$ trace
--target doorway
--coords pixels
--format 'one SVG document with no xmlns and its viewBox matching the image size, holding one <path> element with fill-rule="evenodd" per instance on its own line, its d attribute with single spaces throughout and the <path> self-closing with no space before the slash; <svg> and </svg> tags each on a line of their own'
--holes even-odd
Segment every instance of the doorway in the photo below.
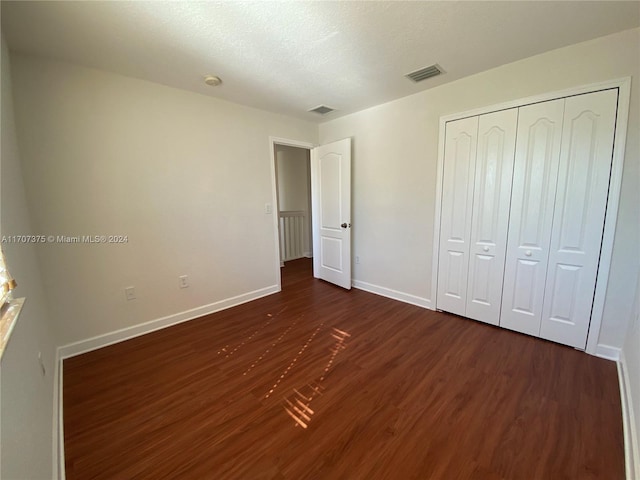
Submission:
<svg viewBox="0 0 640 480">
<path fill-rule="evenodd" d="M 351 137 L 315 147 L 311 144 L 270 137 L 270 153 L 272 161 L 272 200 L 277 214 L 273 216 L 275 241 L 276 275 L 279 289 L 282 289 L 281 268 L 288 261 L 313 258 L 313 276 L 349 290 L 352 286 L 351 271 Z M 278 177 L 282 178 L 281 183 L 285 182 L 283 174 L 278 175 L 278 157 L 299 158 L 292 161 L 295 170 L 299 169 L 308 173 L 300 175 L 292 183 L 294 190 L 306 190 L 306 195 L 298 195 L 299 203 L 291 204 L 285 199 L 291 192 L 284 193 L 285 185 L 278 186 Z M 280 221 L 281 203 L 283 212 L 295 212 L 303 218 L 288 222 L 299 227 L 297 234 L 287 230 L 287 220 Z M 266 213 L 272 214 L 271 203 L 265 206 Z M 288 208 L 297 208 L 301 210 L 284 210 Z"/>
<path fill-rule="evenodd" d="M 275 210 L 277 223 L 278 245 L 280 268 L 293 267 L 299 270 L 308 271 L 309 276 L 313 275 L 311 267 L 313 255 L 312 220 L 310 146 L 292 145 L 290 141 L 283 143 L 274 140 L 272 144 L 275 175 L 276 206 Z"/>
</svg>

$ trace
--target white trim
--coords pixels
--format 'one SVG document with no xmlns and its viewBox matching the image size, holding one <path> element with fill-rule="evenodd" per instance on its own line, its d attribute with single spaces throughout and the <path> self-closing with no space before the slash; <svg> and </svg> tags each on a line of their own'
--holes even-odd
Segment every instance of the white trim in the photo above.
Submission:
<svg viewBox="0 0 640 480">
<path fill-rule="evenodd" d="M 610 182 L 610 187 L 608 196 L 601 251 L 593 303 L 591 319 L 586 348 L 587 353 L 595 354 L 597 347 L 603 317 L 605 300 L 610 270 L 622 181 L 630 98 L 631 78 L 629 77 L 619 82 L 618 110 L 616 118 L 616 125 Z"/>
<path fill-rule="evenodd" d="M 620 359 L 617 363 L 622 411 L 622 415 L 624 438 L 625 461 L 626 477 L 627 480 L 636 480 L 640 479 L 640 445 L 638 439 L 638 433 L 636 429 L 635 414 L 640 412 L 635 412 L 633 399 L 629 383 L 628 370 L 623 352 Z"/>
<path fill-rule="evenodd" d="M 439 247 L 441 216 L 441 211 L 444 168 L 444 151 L 446 128 L 446 124 L 445 117 L 441 117 L 439 124 L 438 155 L 436 177 L 437 181 L 436 186 L 436 191 L 434 223 L 433 255 L 432 262 L 431 301 L 433 305 L 433 309 L 437 311 L 437 296 L 438 280 L 439 258 Z"/>
<path fill-rule="evenodd" d="M 598 357 L 614 361 L 619 361 L 621 353 L 621 349 L 619 348 L 603 344 L 598 344 L 593 354 Z"/>
<path fill-rule="evenodd" d="M 203 306 L 119 330 L 80 341 L 57 348 L 56 353 L 54 375 L 54 405 L 53 426 L 54 430 L 53 449 L 53 472 L 56 472 L 58 480 L 65 480 L 66 476 L 65 463 L 63 405 L 63 360 L 84 353 L 149 333 L 245 303 L 280 291 L 280 285 L 272 285 L 272 286 L 260 289 Z"/>
<path fill-rule="evenodd" d="M 281 273 L 280 269 L 285 265 L 281 258 L 280 246 L 279 223 L 278 191 L 277 184 L 275 146 L 279 145 L 303 148 L 312 151 L 315 146 L 313 143 L 270 136 L 269 141 L 270 162 L 272 198 L 272 209 L 275 245 L 275 272 L 277 283 L 277 291 L 281 291 Z"/>
<path fill-rule="evenodd" d="M 473 116 L 481 115 L 507 109 L 515 108 L 537 103 L 578 95 L 595 92 L 596 91 L 615 88 L 622 88 L 627 83 L 630 87 L 631 77 L 629 76 L 602 82 L 573 87 L 564 90 L 556 91 L 535 95 L 497 104 L 442 116 L 441 121 L 447 122 Z"/>
<path fill-rule="evenodd" d="M 278 145 L 294 147 L 306 149 L 311 150 L 318 145 L 308 142 L 288 139 L 277 137 L 270 136 L 269 138 L 271 145 Z"/>
<path fill-rule="evenodd" d="M 310 184 L 311 206 L 311 214 L 312 220 L 311 224 L 312 246 L 312 250 L 317 253 L 313 258 L 313 265 L 312 269 L 314 278 L 320 278 L 319 274 L 320 270 L 320 258 L 321 254 L 319 236 L 319 207 L 318 186 L 315 181 L 319 178 L 317 173 L 318 167 L 317 151 L 315 148 L 310 151 Z"/>
<path fill-rule="evenodd" d="M 65 449 L 64 443 L 63 398 L 63 362 L 60 356 L 60 347 L 56 351 L 56 364 L 54 382 L 54 422 L 57 426 L 57 436 L 54 437 L 54 443 L 55 447 L 54 454 L 54 472 L 57 472 L 57 478 L 60 480 L 66 480 Z"/>
<path fill-rule="evenodd" d="M 406 293 L 380 286 L 357 280 L 353 280 L 351 285 L 355 288 L 372 293 L 385 297 L 406 303 L 429 309 L 434 310 L 431 300 L 421 297 Z"/>
<path fill-rule="evenodd" d="M 432 279 L 431 296 L 434 309 L 437 309 L 437 292 L 440 224 L 444 155 L 444 137 L 447 122 L 473 116 L 576 95 L 584 94 L 606 89 L 618 88 L 619 91 L 611 175 L 600 260 L 595 290 L 591 321 L 587 341 L 586 352 L 595 356 L 602 350 L 598 342 L 602 320 L 613 247 L 622 179 L 631 87 L 631 77 L 622 78 L 524 98 L 512 101 L 440 117 L 437 172 L 434 233 L 433 244 Z M 612 354 L 605 348 L 605 353 Z"/>
<path fill-rule="evenodd" d="M 190 320 L 236 306 L 281 291 L 278 284 L 267 287 L 192 309 L 129 327 L 76 342 L 58 348 L 59 359 L 64 359 L 110 345 Z"/>
</svg>

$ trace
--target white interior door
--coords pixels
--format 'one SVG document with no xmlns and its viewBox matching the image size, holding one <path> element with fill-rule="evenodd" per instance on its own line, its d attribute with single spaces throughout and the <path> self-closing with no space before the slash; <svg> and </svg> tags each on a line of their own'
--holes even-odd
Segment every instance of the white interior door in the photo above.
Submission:
<svg viewBox="0 0 640 480">
<path fill-rule="evenodd" d="M 582 349 L 586 346 L 601 245 L 609 184 L 617 104 L 617 89 L 570 97 L 566 99 L 561 153 L 550 250 L 546 281 L 540 337 Z"/>
<path fill-rule="evenodd" d="M 515 108 L 479 116 L 478 143 L 475 167 L 475 184 L 473 196 L 473 205 L 467 291 L 466 316 L 478 320 L 495 325 L 499 325 L 510 202 L 513 167 L 515 150 L 518 109 Z"/>
<path fill-rule="evenodd" d="M 449 312 L 464 316 L 467 298 L 467 274 L 469 262 L 469 250 L 473 196 L 474 170 L 476 155 L 478 124 L 478 117 L 476 116 L 446 123 L 444 154 L 439 255 L 438 263 L 437 308 Z"/>
<path fill-rule="evenodd" d="M 335 142 L 314 148 L 311 153 L 312 211 L 313 231 L 314 277 L 322 279 L 347 289 L 351 289 L 351 138 Z"/>
<path fill-rule="evenodd" d="M 564 98 L 519 108 L 517 135 L 507 247 L 500 326 L 532 335 L 539 336 L 554 207 L 563 124 Z"/>
</svg>

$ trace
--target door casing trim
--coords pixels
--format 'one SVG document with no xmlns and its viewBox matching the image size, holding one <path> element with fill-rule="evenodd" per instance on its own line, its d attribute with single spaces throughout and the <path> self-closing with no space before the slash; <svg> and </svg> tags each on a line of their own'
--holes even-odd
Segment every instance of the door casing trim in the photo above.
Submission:
<svg viewBox="0 0 640 480">
<path fill-rule="evenodd" d="M 272 209 L 274 238 L 275 250 L 275 276 L 277 283 L 277 292 L 281 291 L 282 286 L 281 275 L 281 259 L 280 248 L 279 225 L 279 218 L 278 197 L 275 149 L 276 145 L 287 146 L 305 149 L 311 152 L 317 145 L 307 142 L 270 136 L 269 141 L 271 180 L 272 200 L 271 198 Z"/>
</svg>

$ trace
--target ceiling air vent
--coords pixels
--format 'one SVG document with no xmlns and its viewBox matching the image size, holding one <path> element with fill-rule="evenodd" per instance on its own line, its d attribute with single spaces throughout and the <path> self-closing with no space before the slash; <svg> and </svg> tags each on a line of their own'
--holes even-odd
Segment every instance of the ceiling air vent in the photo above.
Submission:
<svg viewBox="0 0 640 480">
<path fill-rule="evenodd" d="M 321 105 L 316 107 L 309 110 L 307 111 L 312 112 L 322 115 L 325 115 L 335 110 L 336 109 L 323 105 Z"/>
<path fill-rule="evenodd" d="M 441 68 L 437 65 L 432 65 L 413 72 L 406 75 L 405 76 L 415 82 L 419 82 L 431 77 L 436 76 L 442 73 Z"/>
</svg>

